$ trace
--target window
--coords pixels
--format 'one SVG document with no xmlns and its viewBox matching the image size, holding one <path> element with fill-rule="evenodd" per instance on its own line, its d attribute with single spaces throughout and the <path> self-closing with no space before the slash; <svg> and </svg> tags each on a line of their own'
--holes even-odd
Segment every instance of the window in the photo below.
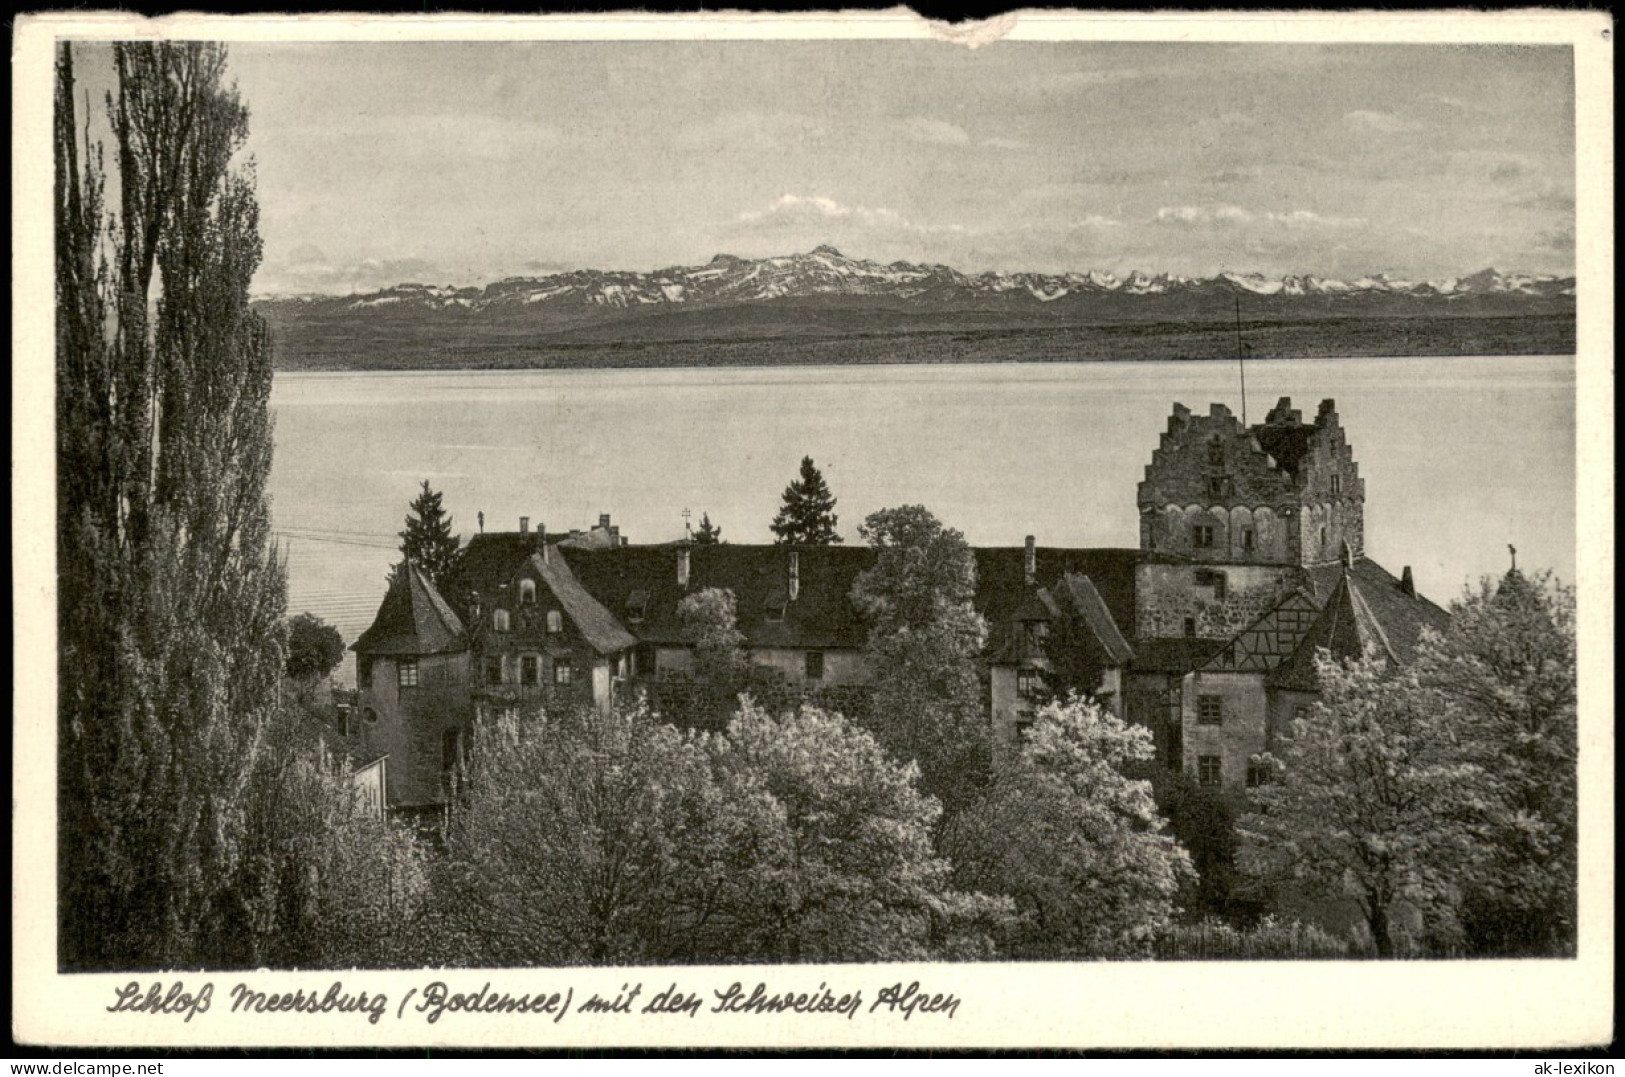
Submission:
<svg viewBox="0 0 1625 1077">
<path fill-rule="evenodd" d="M 1246 777 L 1246 785 L 1250 788 L 1260 786 L 1268 783 L 1271 776 L 1271 770 L 1268 764 L 1261 761 L 1253 760 L 1248 762 Z"/>
<path fill-rule="evenodd" d="M 1222 600 L 1226 597 L 1227 589 L 1227 579 L 1225 573 L 1211 570 L 1198 570 L 1195 577 L 1195 581 L 1198 586 L 1209 587 L 1213 589 L 1215 600 Z"/>
<path fill-rule="evenodd" d="M 536 600 L 536 586 L 534 580 L 526 578 L 521 580 L 519 586 L 519 600 L 521 605 L 533 605 Z"/>
<path fill-rule="evenodd" d="M 1017 742 L 1020 743 L 1025 743 L 1029 740 L 1034 721 L 1030 718 L 1018 719 L 1015 725 Z"/>
<path fill-rule="evenodd" d="M 646 677 L 655 675 L 658 671 L 658 652 L 656 647 L 650 644 L 645 643 L 638 645 L 634 654 L 634 670 L 637 675 Z"/>
<path fill-rule="evenodd" d="M 809 679 L 822 679 L 825 674 L 825 656 L 823 651 L 808 651 L 805 656 L 805 676 Z"/>
<path fill-rule="evenodd" d="M 500 608 L 495 608 L 492 613 L 492 621 L 493 629 L 498 632 L 507 632 L 510 628 L 510 620 L 509 613 L 506 609 Z"/>
<path fill-rule="evenodd" d="M 1222 785 L 1222 764 L 1221 757 L 1214 755 L 1199 755 L 1198 760 L 1198 781 L 1200 785 L 1208 787 L 1216 787 Z"/>
<path fill-rule="evenodd" d="M 1222 498 L 1227 496 L 1229 492 L 1229 480 L 1223 476 L 1210 476 L 1208 480 L 1208 495 L 1213 498 Z"/>
<path fill-rule="evenodd" d="M 488 684 L 499 685 L 503 683 L 503 662 L 501 656 L 490 656 L 485 660 L 486 680 Z"/>
<path fill-rule="evenodd" d="M 539 661 L 536 655 L 523 655 L 520 659 L 520 680 L 523 685 L 537 685 L 539 680 Z"/>
<path fill-rule="evenodd" d="M 379 718 L 377 711 L 371 707 L 363 708 L 362 715 L 362 720 L 367 725 L 375 725 Z"/>
<path fill-rule="evenodd" d="M 1241 530 L 1241 546 L 1244 551 L 1250 552 L 1255 549 L 1255 534 L 1253 529 L 1249 528 L 1245 528 Z"/>
<path fill-rule="evenodd" d="M 1184 620 L 1184 635 L 1189 638 L 1197 635 L 1197 625 L 1195 617 L 1186 617 Z"/>
<path fill-rule="evenodd" d="M 1319 531 L 1319 538 L 1320 544 L 1323 548 L 1327 543 L 1327 530 L 1325 527 L 1321 527 Z"/>
<path fill-rule="evenodd" d="M 1032 699 L 1043 689 L 1043 682 L 1040 672 L 1034 669 L 1018 669 L 1017 674 L 1017 686 L 1018 696 L 1023 699 Z"/>
<path fill-rule="evenodd" d="M 546 626 L 548 634 L 557 634 L 562 632 L 562 615 L 559 610 L 556 609 L 547 611 L 546 618 Z"/>
<path fill-rule="evenodd" d="M 357 688 L 370 688 L 372 684 L 372 657 L 363 655 L 357 657 Z"/>
<path fill-rule="evenodd" d="M 1225 461 L 1225 451 L 1223 442 L 1216 438 L 1207 443 L 1207 457 L 1210 465 L 1223 465 Z"/>
<path fill-rule="evenodd" d="M 1330 480 L 1332 495 L 1338 495 L 1341 491 L 1341 476 L 1333 474 Z"/>
<path fill-rule="evenodd" d="M 555 664 L 554 671 L 554 683 L 561 686 L 572 684 L 572 670 L 570 665 L 566 662 L 560 661 Z"/>
<path fill-rule="evenodd" d="M 416 658 L 401 658 L 398 664 L 398 687 L 413 687 L 418 685 L 418 667 Z"/>
<path fill-rule="evenodd" d="M 448 729 L 443 732 L 443 748 L 442 769 L 446 772 L 452 771 L 461 761 L 461 731 L 457 729 Z"/>
<path fill-rule="evenodd" d="M 648 598 L 648 591 L 641 589 L 631 591 L 627 601 L 628 620 L 633 623 L 642 622 L 646 613 Z"/>
<path fill-rule="evenodd" d="M 1198 548 L 1211 548 L 1214 544 L 1214 527 L 1210 524 L 1198 524 L 1193 526 L 1193 545 Z"/>
<path fill-rule="evenodd" d="M 1299 705 L 1294 708 L 1293 715 L 1295 721 L 1307 721 L 1310 715 L 1310 709 L 1308 705 Z"/>
<path fill-rule="evenodd" d="M 1197 718 L 1198 724 L 1207 725 L 1218 725 L 1223 723 L 1223 704 L 1222 697 L 1215 695 L 1200 695 L 1197 701 Z"/>
</svg>

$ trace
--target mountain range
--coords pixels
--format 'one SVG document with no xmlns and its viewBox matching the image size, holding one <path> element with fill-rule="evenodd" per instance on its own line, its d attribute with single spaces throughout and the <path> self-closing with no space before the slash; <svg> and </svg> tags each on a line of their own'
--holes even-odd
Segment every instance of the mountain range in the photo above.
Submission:
<svg viewBox="0 0 1625 1077">
<path fill-rule="evenodd" d="M 287 366 L 389 365 L 388 354 L 416 354 L 410 365 L 457 365 L 473 355 L 483 364 L 494 351 L 642 345 L 719 340 L 852 337 L 957 331 L 995 332 L 1117 326 L 1203 327 L 1240 317 L 1261 326 L 1349 319 L 1388 323 L 1403 319 L 1502 319 L 1533 315 L 1573 318 L 1576 279 L 1485 270 L 1471 275 L 1419 282 L 1381 274 L 1348 280 L 1318 275 L 1267 276 L 1229 272 L 1201 279 L 1162 274 L 993 272 L 967 273 L 942 265 L 871 262 L 821 245 L 808 252 L 753 260 L 720 253 L 707 264 L 642 272 L 583 269 L 462 288 L 407 282 L 369 294 L 269 297 L 255 303 L 278 336 Z M 355 365 L 346 358 L 355 349 L 374 353 Z"/>
<path fill-rule="evenodd" d="M 490 310 L 515 307 L 584 305 L 609 310 L 646 305 L 662 306 L 724 304 L 827 295 L 886 297 L 923 304 L 953 303 L 1007 297 L 1043 303 L 1105 295 L 1404 296 L 1430 298 L 1498 295 L 1550 298 L 1574 295 L 1575 278 L 1502 273 L 1492 268 L 1467 276 L 1416 282 L 1383 274 L 1346 280 L 1309 274 L 1279 277 L 1228 272 L 1204 279 L 1135 271 L 1123 276 L 1101 271 L 1063 273 L 995 272 L 968 274 L 943 265 L 884 263 L 849 257 L 829 245 L 804 253 L 751 260 L 720 253 L 705 265 L 667 268 L 650 272 L 577 270 L 535 277 L 515 277 L 480 287 L 452 287 L 405 283 L 366 295 L 267 298 L 265 305 L 312 304 L 360 311 L 402 304 L 432 309 Z"/>
</svg>

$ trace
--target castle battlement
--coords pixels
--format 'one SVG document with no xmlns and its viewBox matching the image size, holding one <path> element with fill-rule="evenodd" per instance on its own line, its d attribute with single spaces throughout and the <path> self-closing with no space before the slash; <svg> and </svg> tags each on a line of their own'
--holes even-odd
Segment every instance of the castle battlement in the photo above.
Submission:
<svg viewBox="0 0 1625 1077">
<path fill-rule="evenodd" d="M 1177 403 L 1138 489 L 1142 550 L 1219 563 L 1315 565 L 1335 563 L 1347 554 L 1362 555 L 1364 487 L 1332 399 L 1322 400 L 1313 423 L 1307 423 L 1288 397 L 1281 397 L 1262 423 L 1246 426 L 1225 405 L 1213 402 L 1205 416 Z"/>
</svg>

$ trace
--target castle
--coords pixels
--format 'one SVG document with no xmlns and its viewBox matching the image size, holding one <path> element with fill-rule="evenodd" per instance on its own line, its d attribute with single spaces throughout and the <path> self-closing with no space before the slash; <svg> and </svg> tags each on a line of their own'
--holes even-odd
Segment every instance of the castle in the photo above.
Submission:
<svg viewBox="0 0 1625 1077">
<path fill-rule="evenodd" d="M 1265 779 L 1253 762 L 1318 696 L 1314 657 L 1322 648 L 1341 658 L 1375 650 L 1398 664 L 1410 660 L 1424 628 L 1443 629 L 1448 614 L 1416 593 L 1408 566 L 1397 578 L 1364 555 L 1364 487 L 1331 399 L 1307 423 L 1284 397 L 1259 425 L 1246 426 L 1221 404 L 1200 416 L 1177 404 L 1139 487 L 1140 541 L 1137 550 L 1038 547 L 977 548 L 975 605 L 990 625 L 984 656 L 989 720 L 997 747 L 1019 743 L 1059 655 L 1094 682 L 1094 696 L 1119 716 L 1152 730 L 1159 762 L 1212 787 L 1235 791 Z M 442 804 L 474 721 L 539 702 L 611 706 L 618 695 L 687 673 L 693 656 L 676 608 L 685 596 L 710 587 L 732 591 L 752 661 L 800 690 L 861 689 L 871 675 L 862 652 L 867 630 L 849 598 L 854 581 L 875 559 L 870 548 L 628 543 L 606 514 L 592 530 L 554 534 L 522 517 L 518 531 L 476 535 L 440 589 L 411 563 L 394 580 L 371 627 L 356 641 L 359 735 L 373 758 L 385 758 L 384 801 L 397 810 L 433 810 Z"/>
</svg>

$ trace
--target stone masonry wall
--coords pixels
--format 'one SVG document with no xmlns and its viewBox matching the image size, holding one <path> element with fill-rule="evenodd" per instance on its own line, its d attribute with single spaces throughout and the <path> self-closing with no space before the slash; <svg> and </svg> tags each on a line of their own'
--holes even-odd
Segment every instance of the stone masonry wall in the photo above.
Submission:
<svg viewBox="0 0 1625 1077">
<path fill-rule="evenodd" d="M 1177 404 L 1138 490 L 1141 549 L 1209 563 L 1299 565 L 1333 564 L 1343 557 L 1345 542 L 1357 558 L 1363 554 L 1363 484 L 1332 400 L 1325 400 L 1311 425 L 1284 398 L 1270 412 L 1264 425 L 1248 429 L 1223 405 L 1214 403 L 1206 417 Z M 1278 461 L 1261 446 L 1261 440 L 1285 455 Z"/>
<path fill-rule="evenodd" d="M 1136 567 L 1136 621 L 1138 634 L 1143 638 L 1187 636 L 1186 619 L 1194 619 L 1195 637 L 1224 640 L 1239 633 L 1299 585 L 1303 574 L 1295 566 L 1236 565 L 1214 566 L 1144 563 Z M 1224 598 L 1219 598 L 1213 574 L 1224 575 Z"/>
</svg>

